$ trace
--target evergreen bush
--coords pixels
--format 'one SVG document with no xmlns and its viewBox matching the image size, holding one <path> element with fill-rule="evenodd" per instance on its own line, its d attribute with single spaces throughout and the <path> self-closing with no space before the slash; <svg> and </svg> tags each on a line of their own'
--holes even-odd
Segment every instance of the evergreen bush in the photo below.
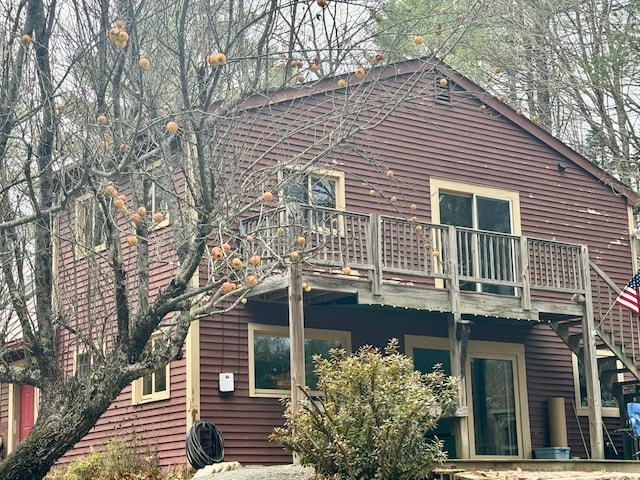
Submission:
<svg viewBox="0 0 640 480">
<path fill-rule="evenodd" d="M 319 395 L 315 395 L 307 389 L 303 389 L 306 399 L 299 408 L 294 408 L 286 399 L 285 426 L 274 429 L 270 438 L 298 457 L 302 464 L 313 466 L 319 475 L 347 480 L 414 480 L 423 478 L 436 466 L 447 459 L 441 442 L 425 435 L 435 427 L 442 415 L 453 409 L 457 393 L 457 380 L 445 374 L 438 365 L 431 373 L 422 374 L 414 369 L 411 359 L 398 352 L 398 339 L 392 339 L 383 353 L 375 347 L 364 346 L 351 356 L 340 350 L 333 350 L 328 358 L 313 357 L 318 378 Z"/>
</svg>

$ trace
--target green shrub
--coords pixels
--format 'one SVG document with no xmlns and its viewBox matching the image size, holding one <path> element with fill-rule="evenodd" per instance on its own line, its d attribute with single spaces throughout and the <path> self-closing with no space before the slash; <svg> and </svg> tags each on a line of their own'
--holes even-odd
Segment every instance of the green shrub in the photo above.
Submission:
<svg viewBox="0 0 640 480">
<path fill-rule="evenodd" d="M 119 439 L 110 439 L 105 450 L 96 451 L 92 450 L 90 454 L 75 461 L 64 468 L 56 470 L 47 476 L 47 480 L 159 480 L 163 478 L 155 456 L 144 447 L 139 446 L 135 441 L 129 442 Z"/>
<path fill-rule="evenodd" d="M 296 454 L 302 464 L 313 466 L 318 474 L 328 477 L 334 475 L 340 479 L 369 480 L 412 480 L 423 478 L 435 466 L 447 460 L 441 442 L 425 437 L 425 433 L 433 429 L 442 415 L 453 407 L 457 391 L 457 380 L 444 374 L 439 367 L 426 374 L 415 371 L 411 360 L 398 352 L 398 340 L 392 339 L 382 355 L 379 349 L 369 346 L 362 347 L 356 354 L 348 355 L 343 351 L 332 351 L 330 359 L 314 358 L 316 372 L 318 376 L 318 388 L 322 395 L 318 398 L 312 398 L 309 390 L 304 390 L 306 398 L 300 409 L 291 409 L 290 401 L 286 401 L 285 425 L 274 430 L 270 438 L 280 444 L 289 452 Z"/>
</svg>

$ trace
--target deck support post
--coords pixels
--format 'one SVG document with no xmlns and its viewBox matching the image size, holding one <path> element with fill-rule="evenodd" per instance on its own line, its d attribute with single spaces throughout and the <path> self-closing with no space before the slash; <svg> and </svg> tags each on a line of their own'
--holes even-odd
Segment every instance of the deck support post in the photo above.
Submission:
<svg viewBox="0 0 640 480">
<path fill-rule="evenodd" d="M 369 222 L 367 234 L 368 238 L 367 244 L 369 247 L 369 253 L 370 257 L 369 261 L 372 265 L 373 269 L 369 274 L 371 282 L 371 291 L 374 296 L 382 296 L 382 250 L 382 220 L 380 214 L 371 214 L 369 218 Z"/>
<path fill-rule="evenodd" d="M 448 328 L 450 351 L 451 375 L 460 379 L 458 393 L 456 414 L 457 420 L 454 424 L 456 444 L 456 457 L 463 459 L 471 458 L 469 439 L 468 408 L 466 397 L 465 365 L 466 361 L 466 340 L 458 333 L 463 326 L 461 315 L 460 295 L 456 238 L 456 231 L 454 226 L 450 226 L 448 230 L 448 246 L 447 250 L 448 256 L 447 271 L 449 284 L 449 296 L 451 311 Z"/>
<path fill-rule="evenodd" d="M 597 362 L 595 325 L 590 278 L 590 270 L 588 250 L 586 246 L 582 246 L 580 254 L 581 271 L 583 276 L 583 285 L 585 294 L 584 313 L 582 321 L 583 341 L 583 358 L 585 369 L 585 374 L 588 404 L 589 429 L 590 441 L 590 459 L 604 459 L 604 446 L 601 393 Z"/>
<path fill-rule="evenodd" d="M 289 272 L 288 298 L 289 312 L 290 365 L 291 381 L 291 403 L 292 407 L 298 408 L 303 398 L 299 386 L 304 387 L 305 383 L 304 331 L 304 320 L 303 299 L 300 269 L 298 263 L 292 263 Z"/>
</svg>

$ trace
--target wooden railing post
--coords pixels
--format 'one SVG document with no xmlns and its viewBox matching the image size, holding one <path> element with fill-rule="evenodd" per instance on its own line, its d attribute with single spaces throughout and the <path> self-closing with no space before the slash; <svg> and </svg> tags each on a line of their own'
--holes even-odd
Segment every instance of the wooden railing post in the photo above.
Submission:
<svg viewBox="0 0 640 480">
<path fill-rule="evenodd" d="M 589 257 L 587 247 L 582 245 L 580 253 L 580 263 L 583 282 L 585 299 L 584 306 L 584 313 L 582 321 L 583 343 L 583 359 L 585 367 L 585 373 L 588 407 L 591 459 L 604 459 L 604 448 L 601 392 L 597 361 L 595 324 L 591 286 Z"/>
<path fill-rule="evenodd" d="M 464 336 L 459 334 L 463 326 L 461 315 L 460 292 L 458 270 L 456 231 L 455 226 L 449 226 L 446 239 L 448 250 L 448 283 L 451 312 L 448 329 L 450 352 L 451 376 L 459 378 L 457 405 L 457 420 L 454 425 L 456 442 L 456 451 L 458 458 L 470 458 L 469 428 L 468 419 L 468 410 L 465 384 L 466 342 L 463 341 Z"/>
<path fill-rule="evenodd" d="M 529 260 L 528 241 L 527 236 L 520 236 L 520 279 L 522 283 L 521 301 L 523 310 L 527 311 L 531 311 L 531 285 Z"/>
<path fill-rule="evenodd" d="M 370 274 L 371 286 L 372 294 L 378 296 L 382 294 L 382 222 L 381 216 L 378 214 L 371 214 L 369 217 L 369 222 L 367 232 L 368 239 L 367 244 L 370 257 L 369 262 L 374 267 Z"/>
</svg>

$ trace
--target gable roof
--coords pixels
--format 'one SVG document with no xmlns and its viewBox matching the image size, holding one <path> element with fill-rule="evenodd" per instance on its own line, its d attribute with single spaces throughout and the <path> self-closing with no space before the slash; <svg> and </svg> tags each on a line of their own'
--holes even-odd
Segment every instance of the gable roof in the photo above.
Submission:
<svg viewBox="0 0 640 480">
<path fill-rule="evenodd" d="M 619 180 L 593 163 L 531 120 L 522 115 L 518 115 L 515 110 L 491 94 L 467 77 L 461 74 L 434 56 L 419 58 L 372 68 L 364 78 L 358 79 L 350 73 L 321 79 L 317 82 L 305 84 L 300 87 L 285 88 L 268 94 L 257 94 L 248 98 L 243 105 L 247 110 L 313 96 L 339 90 L 362 83 L 368 83 L 396 77 L 433 72 L 447 78 L 468 93 L 521 129 L 562 156 L 570 162 L 610 188 L 614 194 L 624 196 L 628 206 L 634 206 L 638 200 L 636 192 Z M 349 80 L 347 87 L 338 87 L 337 82 L 340 78 Z"/>
</svg>

